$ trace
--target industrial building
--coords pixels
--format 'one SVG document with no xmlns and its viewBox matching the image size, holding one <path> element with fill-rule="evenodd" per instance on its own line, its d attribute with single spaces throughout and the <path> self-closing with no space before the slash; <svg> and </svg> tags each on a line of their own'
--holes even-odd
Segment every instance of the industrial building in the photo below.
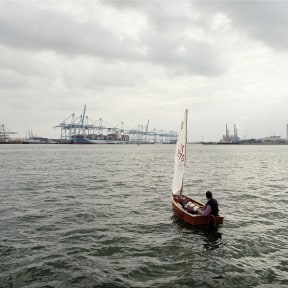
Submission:
<svg viewBox="0 0 288 288">
<path fill-rule="evenodd" d="M 234 123 L 234 134 L 231 135 L 228 128 L 228 126 L 226 123 L 226 132 L 224 136 L 223 134 L 222 140 L 221 138 L 220 142 L 225 143 L 239 143 L 240 139 L 241 140 L 238 135 L 238 131 L 236 126 Z"/>
</svg>

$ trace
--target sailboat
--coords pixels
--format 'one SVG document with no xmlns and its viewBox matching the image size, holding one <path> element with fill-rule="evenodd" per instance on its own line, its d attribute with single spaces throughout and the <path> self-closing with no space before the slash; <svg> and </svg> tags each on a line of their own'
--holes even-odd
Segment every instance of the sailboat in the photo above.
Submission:
<svg viewBox="0 0 288 288">
<path fill-rule="evenodd" d="M 213 224 L 214 226 L 223 223 L 224 218 L 222 215 L 212 216 L 202 216 L 195 211 L 198 209 L 202 209 L 206 206 L 204 204 L 194 199 L 183 194 L 184 173 L 186 162 L 187 140 L 187 128 L 188 110 L 185 110 L 184 117 L 181 126 L 176 145 L 175 155 L 175 159 L 174 174 L 171 189 L 172 187 L 172 197 L 171 195 L 173 210 L 175 215 L 181 220 L 189 224 L 194 226 L 201 225 L 208 225 Z"/>
</svg>

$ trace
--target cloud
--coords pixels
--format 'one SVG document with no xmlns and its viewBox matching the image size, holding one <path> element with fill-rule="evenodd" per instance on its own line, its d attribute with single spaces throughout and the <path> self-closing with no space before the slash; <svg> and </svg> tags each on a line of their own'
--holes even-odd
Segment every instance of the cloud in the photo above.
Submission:
<svg viewBox="0 0 288 288">
<path fill-rule="evenodd" d="M 112 124 L 123 121 L 130 127 L 150 122 L 151 127 L 167 130 L 179 129 L 177 119 L 182 119 L 184 109 L 189 108 L 190 134 L 191 139 L 198 140 L 202 138 L 216 140 L 220 138 L 227 122 L 231 127 L 234 123 L 242 127 L 250 127 L 249 132 L 256 137 L 267 136 L 266 126 L 277 132 L 272 126 L 284 127 L 286 122 L 287 92 L 286 77 L 288 70 L 286 27 L 287 21 L 285 13 L 288 5 L 283 1 L 150 1 L 126 1 L 122 0 L 88 1 L 0 1 L 0 92 L 1 102 L 0 111 L 1 119 L 8 127 L 23 133 L 27 126 L 40 134 L 48 134 L 52 126 L 60 122 L 73 113 L 81 114 L 85 103 L 89 117 L 95 120 L 102 118 Z"/>
<path fill-rule="evenodd" d="M 213 76 L 223 73 L 225 68 L 221 62 L 221 51 L 215 47 L 215 39 L 208 37 L 203 37 L 205 34 L 205 29 L 210 29 L 208 25 L 201 20 L 199 13 L 195 10 L 189 2 L 181 2 L 180 5 L 169 1 L 165 4 L 161 1 L 110 1 L 102 1 L 102 3 L 109 4 L 120 10 L 135 10 L 142 15 L 143 18 L 147 19 L 146 29 L 140 30 L 139 36 L 144 47 L 145 55 L 144 60 L 169 69 L 173 72 Z"/>
<path fill-rule="evenodd" d="M 124 33 L 120 36 L 108 24 L 114 21 L 110 19 L 101 19 L 103 23 L 96 18 L 82 21 L 68 14 L 50 9 L 44 10 L 32 5 L 21 5 L 13 3 L 1 8 L 0 17 L 0 40 L 3 45 L 37 51 L 53 51 L 61 54 L 83 55 L 104 59 L 111 61 L 115 60 L 120 61 L 153 63 L 175 71 L 194 74 L 213 75 L 224 72 L 219 60 L 221 54 L 206 39 L 193 39 L 184 31 L 188 31 L 191 20 L 187 14 L 184 20 L 180 17 L 186 14 L 180 10 L 176 18 L 172 13 L 172 7 L 163 10 L 157 9 L 157 17 L 155 12 L 148 14 L 151 26 L 142 24 L 137 39 Z M 153 4 L 148 2 L 148 12 L 153 11 Z M 142 18 L 147 18 L 147 14 L 143 14 Z M 121 19 L 118 12 L 117 16 Z"/>
<path fill-rule="evenodd" d="M 208 13 L 208 15 L 213 15 L 220 12 L 225 14 L 232 20 L 234 27 L 248 35 L 254 40 L 256 39 L 273 49 L 280 50 L 287 50 L 288 46 L 287 30 L 288 20 L 286 11 L 288 10 L 288 1 L 264 1 L 256 1 L 214 1 L 212 6 L 210 1 L 195 1 L 195 5 L 204 13 Z"/>
<path fill-rule="evenodd" d="M 71 15 L 51 9 L 44 10 L 32 5 L 27 5 L 15 2 L 10 3 L 12 4 L 1 5 L 0 20 L 0 40 L 3 45 L 24 49 L 38 51 L 53 51 L 67 55 L 71 54 L 113 58 L 129 58 L 138 57 L 137 47 L 137 43 L 128 38 L 120 39 L 112 30 L 108 29 L 96 19 L 86 21 L 81 23 Z"/>
</svg>

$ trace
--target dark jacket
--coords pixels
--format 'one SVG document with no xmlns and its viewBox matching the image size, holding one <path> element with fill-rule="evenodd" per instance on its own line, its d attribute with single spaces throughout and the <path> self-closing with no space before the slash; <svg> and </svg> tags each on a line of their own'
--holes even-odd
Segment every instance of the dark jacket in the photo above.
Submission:
<svg viewBox="0 0 288 288">
<path fill-rule="evenodd" d="M 211 207 L 211 211 L 210 215 L 212 215 L 217 216 L 219 211 L 218 207 L 218 203 L 217 200 L 216 200 L 213 198 L 211 199 L 205 204 L 208 205 Z"/>
</svg>

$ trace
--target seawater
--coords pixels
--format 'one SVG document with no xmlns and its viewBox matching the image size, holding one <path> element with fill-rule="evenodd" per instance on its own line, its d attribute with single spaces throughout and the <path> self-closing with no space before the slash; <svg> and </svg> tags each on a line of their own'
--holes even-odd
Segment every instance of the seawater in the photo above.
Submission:
<svg viewBox="0 0 288 288">
<path fill-rule="evenodd" d="M 190 227 L 177 220 L 173 215 L 170 197 L 173 172 L 175 145 L 24 145 L 0 145 L 0 217 L 0 287 L 26 288 L 51 287 L 227 287 L 288 287 L 288 251 L 287 247 L 288 233 L 287 225 L 288 183 L 288 146 L 188 145 L 184 192 L 204 202 L 206 190 L 211 190 L 219 203 L 225 222 L 215 231 Z"/>
</svg>

